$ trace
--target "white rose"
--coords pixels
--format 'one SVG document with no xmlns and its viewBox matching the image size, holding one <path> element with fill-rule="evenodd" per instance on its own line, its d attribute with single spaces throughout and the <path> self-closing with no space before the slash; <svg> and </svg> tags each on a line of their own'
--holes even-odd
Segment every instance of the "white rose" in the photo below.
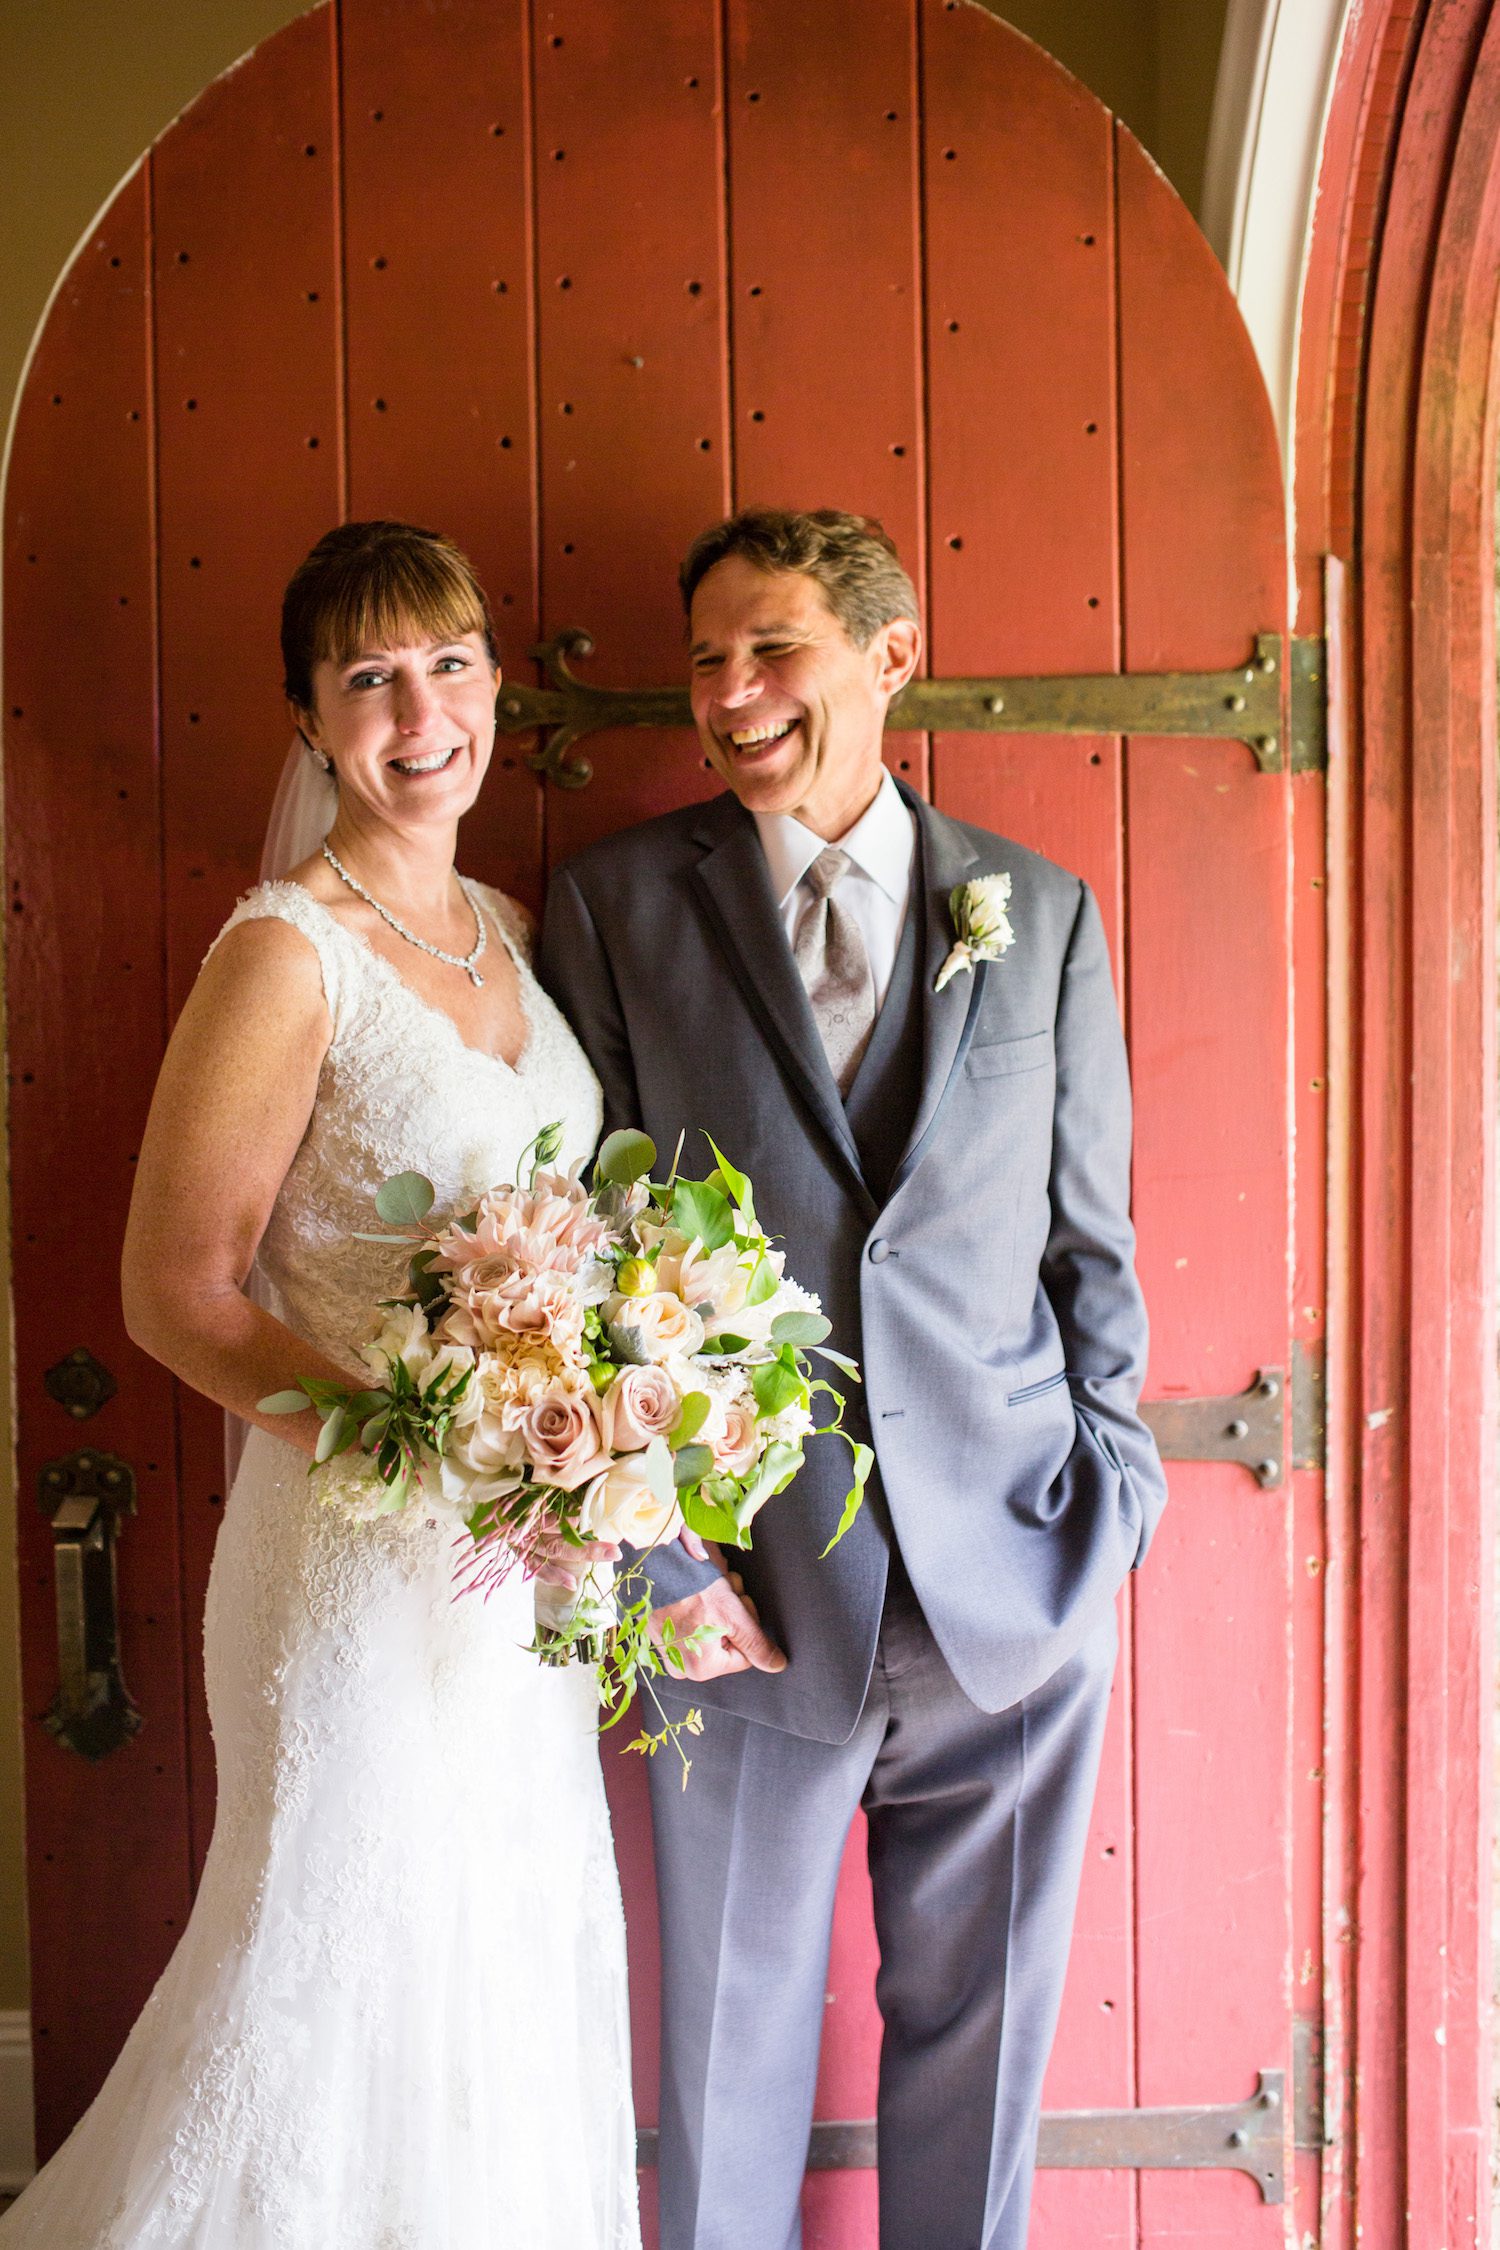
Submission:
<svg viewBox="0 0 1500 2250">
<path fill-rule="evenodd" d="M 611 1316 L 647 1361 L 658 1362 L 690 1356 L 701 1348 L 704 1337 L 703 1324 L 698 1315 L 676 1295 L 659 1291 L 650 1295 L 612 1300 Z"/>
<path fill-rule="evenodd" d="M 645 1456 L 633 1453 L 617 1460 L 587 1488 L 578 1518 L 578 1527 L 586 1537 L 648 1548 L 676 1536 L 682 1521 L 675 1500 L 663 1502 L 652 1487 Z"/>
</svg>

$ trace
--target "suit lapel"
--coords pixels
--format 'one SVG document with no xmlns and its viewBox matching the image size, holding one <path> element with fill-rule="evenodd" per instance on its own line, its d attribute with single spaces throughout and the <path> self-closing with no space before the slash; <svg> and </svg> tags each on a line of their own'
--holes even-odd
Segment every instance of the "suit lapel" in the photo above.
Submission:
<svg viewBox="0 0 1500 2250">
<path fill-rule="evenodd" d="M 728 793 L 707 805 L 694 837 L 707 848 L 694 873 L 704 905 L 738 983 L 768 1044 L 779 1056 L 818 1121 L 864 1188 L 858 1149 L 787 941 L 754 821 Z"/>
<path fill-rule="evenodd" d="M 893 1195 L 915 1169 L 938 1118 L 946 1092 L 970 1042 L 984 988 L 987 964 L 981 962 L 971 973 L 956 976 L 938 994 L 935 981 L 955 938 L 949 899 L 954 887 L 967 879 L 977 856 L 958 827 L 905 787 L 901 792 L 917 817 L 918 865 L 910 910 L 924 915 L 920 1003 L 923 1010 L 921 1090 L 911 1134 L 890 1186 Z"/>
</svg>

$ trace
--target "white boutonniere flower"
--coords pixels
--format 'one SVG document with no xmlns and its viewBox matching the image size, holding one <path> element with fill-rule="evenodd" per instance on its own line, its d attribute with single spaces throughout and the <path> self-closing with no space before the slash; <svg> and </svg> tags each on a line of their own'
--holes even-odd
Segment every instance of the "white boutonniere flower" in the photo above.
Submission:
<svg viewBox="0 0 1500 2250">
<path fill-rule="evenodd" d="M 1014 932 L 1006 911 L 1011 892 L 1011 877 L 1008 872 L 982 877 L 958 886 L 950 893 L 949 904 L 957 940 L 941 967 L 933 989 L 939 993 L 958 972 L 972 972 L 975 962 L 995 959 L 1014 944 Z"/>
</svg>

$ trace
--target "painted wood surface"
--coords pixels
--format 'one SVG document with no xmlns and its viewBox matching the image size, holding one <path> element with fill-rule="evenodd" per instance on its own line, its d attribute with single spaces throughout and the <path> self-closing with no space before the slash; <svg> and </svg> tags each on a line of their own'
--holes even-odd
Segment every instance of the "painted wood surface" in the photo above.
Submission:
<svg viewBox="0 0 1500 2250">
<path fill-rule="evenodd" d="M 1302 304 L 1297 446 L 1297 579 L 1307 615 L 1326 576 L 1337 720 L 1330 771 L 1330 1313 L 1328 1642 L 1328 2115 L 1338 2143 L 1324 2183 L 1328 2250 L 1378 2240 L 1408 2250 L 1488 2243 L 1494 2105 L 1488 2041 L 1494 1684 L 1495 657 L 1493 648 L 1496 286 L 1500 188 L 1497 21 L 1493 0 L 1384 1 L 1352 12 L 1331 104 Z"/>
<path fill-rule="evenodd" d="M 29 1760 L 38 1998 L 57 2028 L 41 2056 L 42 2134 L 54 2142 L 98 2080 L 170 1944 L 212 1813 L 197 1653 L 204 1579 L 223 1493 L 216 1416 L 172 1387 L 120 1337 L 113 1262 L 155 1055 L 209 938 L 249 881 L 286 736 L 274 647 L 279 586 L 316 534 L 342 515 L 400 514 L 453 532 L 481 566 L 513 672 L 541 634 L 587 625 L 601 681 L 646 685 L 682 671 L 675 565 L 693 532 L 739 501 L 853 505 L 886 518 L 924 593 L 933 673 L 1220 666 L 1283 618 L 1279 477 L 1264 397 L 1223 280 L 1167 184 L 1087 92 L 984 10 L 948 0 L 809 0 L 792 26 L 771 0 L 652 0 L 649 40 L 636 11 L 458 0 L 415 17 L 394 0 L 352 0 L 300 20 L 205 94 L 160 143 L 70 275 L 28 386 L 9 498 L 8 769 L 23 1476 L 74 1440 L 39 1384 L 49 1361 L 86 1340 L 122 1379 L 90 1433 L 142 1471 L 143 1517 L 128 1531 L 127 1664 L 149 1726 L 133 1748 L 88 1771 L 34 1730 Z M 1061 859 L 1099 892 L 1136 1059 L 1142 1268 L 1153 1303 L 1157 1392 L 1233 1389 L 1288 1353 L 1288 784 L 1258 775 L 1240 746 L 897 736 L 890 758 L 944 807 Z M 1178 1468 L 1159 1549 L 1123 1601 L 1124 1644 L 1048 2106 L 1242 2100 L 1262 2068 L 1290 2068 L 1293 1831 L 1289 1504 L 1237 1471 Z M 711 787 L 691 736 L 599 739 L 590 789 L 545 794 L 509 746 L 463 841 L 466 864 L 536 902 L 548 868 L 589 837 Z M 1272 2242 L 1284 2223 L 1241 2176 L 1042 2175 L 1035 2234 L 1053 2245 Z M 839 1891 L 818 2115 L 871 2116 L 878 2045 L 868 1891 L 856 1829 Z M 630 1918 L 642 2122 L 655 2118 L 653 1879 L 640 1769 L 608 1759 Z M 873 2178 L 845 2172 L 808 2180 L 807 2241 L 831 2250 L 874 2244 Z M 27 1708 L 51 1694 L 53 1634 L 46 1526 L 26 1522 Z M 54 1290 L 55 1217 L 82 1165 L 101 1196 L 84 1292 Z"/>
</svg>

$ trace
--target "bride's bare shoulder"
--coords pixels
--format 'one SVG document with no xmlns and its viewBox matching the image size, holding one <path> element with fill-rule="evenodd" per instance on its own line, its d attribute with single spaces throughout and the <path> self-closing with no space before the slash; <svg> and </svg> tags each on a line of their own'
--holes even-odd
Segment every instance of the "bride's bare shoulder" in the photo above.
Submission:
<svg viewBox="0 0 1500 2250">
<path fill-rule="evenodd" d="M 189 1005 L 199 1007 L 267 1006 L 291 1016 L 328 1016 L 326 947 L 312 918 L 304 912 L 279 908 L 273 892 L 285 886 L 266 886 L 246 899 L 217 937 L 201 967 Z"/>
</svg>

